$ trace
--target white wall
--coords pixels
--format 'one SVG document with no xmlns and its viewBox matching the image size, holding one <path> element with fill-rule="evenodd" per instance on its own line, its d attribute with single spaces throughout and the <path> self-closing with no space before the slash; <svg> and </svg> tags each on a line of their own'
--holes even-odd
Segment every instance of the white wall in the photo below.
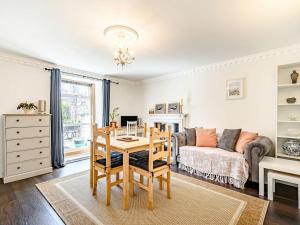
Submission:
<svg viewBox="0 0 300 225">
<path fill-rule="evenodd" d="M 36 102 L 40 99 L 43 99 L 47 101 L 47 110 L 49 113 L 50 91 L 50 72 L 44 70 L 42 65 L 49 66 L 52 64 L 45 64 L 45 62 L 24 57 L 16 56 L 0 52 L 0 127 L 0 177 L 2 177 L 3 169 L 3 145 L 2 115 L 10 113 L 18 113 L 16 108 L 19 103 L 25 101 L 32 102 Z M 135 100 L 139 98 L 137 92 L 138 88 L 134 82 L 123 80 L 117 80 L 121 83 L 117 85 L 112 84 L 111 89 L 111 108 L 119 106 L 121 115 L 136 115 L 140 114 L 142 105 Z M 102 109 L 101 105 L 102 97 L 99 93 L 102 93 L 102 85 L 96 82 L 96 92 L 98 103 L 96 109 L 96 114 L 97 122 L 101 125 Z M 64 67 L 64 70 L 73 71 L 77 71 L 73 69 Z M 40 67 L 29 65 L 33 63 L 40 66 Z M 20 64 L 21 61 L 26 63 Z"/>
<path fill-rule="evenodd" d="M 182 97 L 184 100 L 184 112 L 189 114 L 189 127 L 202 126 L 209 128 L 217 128 L 218 132 L 222 132 L 224 128 L 241 128 L 250 131 L 255 131 L 262 135 L 275 139 L 276 119 L 276 86 L 277 65 L 300 62 L 300 46 L 275 50 L 249 56 L 199 68 L 190 71 L 168 75 L 150 80 L 143 81 L 144 85 L 143 91 L 144 113 L 146 119 L 149 108 L 154 108 L 154 103 L 159 103 L 178 102 Z M 226 88 L 226 80 L 235 78 L 245 78 L 245 98 L 238 100 L 226 100 L 225 94 Z"/>
<path fill-rule="evenodd" d="M 2 177 L 3 165 L 2 166 L 3 158 L 3 145 L 2 140 L 3 136 L 2 129 L 2 114 L 11 113 L 17 113 L 17 105 L 21 102 L 27 101 L 36 103 L 39 99 L 43 99 L 47 101 L 47 110 L 49 113 L 50 86 L 50 74 L 46 71 L 41 68 L 38 68 L 0 60 L 0 127 L 1 125 L 0 134 L 0 147 L 1 151 L 0 158 L 0 177 Z"/>
<path fill-rule="evenodd" d="M 120 85 L 112 84 L 111 85 L 111 100 L 110 111 L 112 111 L 114 107 L 119 107 L 120 109 L 119 111 L 120 115 L 135 116 L 141 117 L 143 114 L 143 108 L 144 106 L 142 100 L 142 95 L 141 86 L 135 82 L 125 81 L 120 81 Z M 117 121 L 120 125 L 120 116 Z"/>
</svg>

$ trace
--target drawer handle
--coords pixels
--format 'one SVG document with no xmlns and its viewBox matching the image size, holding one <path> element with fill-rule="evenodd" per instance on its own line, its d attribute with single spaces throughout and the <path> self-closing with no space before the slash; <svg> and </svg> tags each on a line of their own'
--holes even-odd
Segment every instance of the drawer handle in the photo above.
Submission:
<svg viewBox="0 0 300 225">
<path fill-rule="evenodd" d="M 18 170 L 22 168 L 21 167 L 17 167 Z"/>
<path fill-rule="evenodd" d="M 16 122 L 19 122 L 21 120 L 17 119 Z"/>
<path fill-rule="evenodd" d="M 21 144 L 19 143 L 15 144 L 18 146 Z"/>
<path fill-rule="evenodd" d="M 18 159 L 20 156 L 21 155 L 17 155 Z"/>
<path fill-rule="evenodd" d="M 42 132 L 42 130 L 39 130 L 39 132 Z"/>
<path fill-rule="evenodd" d="M 19 134 L 21 132 L 18 131 L 15 133 Z"/>
<path fill-rule="evenodd" d="M 39 141 L 39 143 L 42 143 L 42 141 Z"/>
<path fill-rule="evenodd" d="M 42 154 L 44 152 L 41 151 L 38 153 Z"/>
<path fill-rule="evenodd" d="M 39 122 L 43 121 L 41 120 L 43 119 L 39 119 Z"/>
<path fill-rule="evenodd" d="M 40 166 L 41 165 L 44 163 L 40 162 Z"/>
</svg>

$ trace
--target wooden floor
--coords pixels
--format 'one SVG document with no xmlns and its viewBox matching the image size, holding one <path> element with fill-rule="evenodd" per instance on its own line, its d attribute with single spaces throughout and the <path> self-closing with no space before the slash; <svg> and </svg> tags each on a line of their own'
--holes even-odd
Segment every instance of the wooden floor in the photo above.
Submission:
<svg viewBox="0 0 300 225">
<path fill-rule="evenodd" d="M 59 217 L 40 193 L 36 188 L 35 184 L 55 178 L 64 176 L 86 170 L 89 168 L 89 160 L 84 160 L 79 162 L 67 164 L 64 168 L 55 170 L 53 173 L 7 184 L 0 183 L 0 225 L 53 225 L 64 224 Z M 267 215 L 266 214 L 265 224 L 292 225 L 300 224 L 300 210 L 297 209 L 297 192 L 296 188 L 280 184 L 277 185 L 276 195 L 274 197 L 274 202 L 270 202 Z M 246 190 L 240 190 L 228 185 L 220 185 L 227 188 L 257 197 L 258 197 L 258 185 L 253 183 L 246 183 Z M 190 176 L 190 175 L 183 171 L 173 168 L 173 171 Z"/>
</svg>

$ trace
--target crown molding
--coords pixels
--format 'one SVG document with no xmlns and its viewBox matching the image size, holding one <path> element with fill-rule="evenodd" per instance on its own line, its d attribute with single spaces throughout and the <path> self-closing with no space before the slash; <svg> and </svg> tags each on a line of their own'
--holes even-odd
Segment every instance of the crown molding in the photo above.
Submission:
<svg viewBox="0 0 300 225">
<path fill-rule="evenodd" d="M 135 85 L 139 85 L 140 83 L 140 81 L 129 80 L 117 77 L 107 75 L 107 76 L 104 77 L 112 80 L 116 82 L 119 82 L 120 84 L 124 83 L 122 84 Z"/>
<path fill-rule="evenodd" d="M 280 56 L 287 55 L 295 53 L 300 52 L 300 44 L 289 46 L 287 47 L 274 49 L 241 57 L 235 58 L 228 60 L 216 63 L 214 63 L 194 68 L 194 69 L 164 75 L 153 78 L 142 80 L 141 79 L 140 84 L 146 84 L 158 82 L 173 79 L 184 76 L 192 75 L 196 73 L 200 73 L 202 72 L 222 69 L 233 66 L 260 61 Z"/>
<path fill-rule="evenodd" d="M 80 74 L 81 75 L 86 75 L 91 77 L 103 79 L 103 78 L 112 79 L 112 80 L 121 83 L 119 84 L 126 83 L 131 85 L 135 85 L 138 83 L 135 81 L 117 78 L 112 76 L 102 75 L 100 74 L 87 71 L 60 65 L 43 60 L 22 55 L 15 53 L 8 52 L 4 50 L 0 50 L 0 60 L 12 63 L 15 63 L 24 65 L 43 69 L 46 68 L 50 68 L 55 67 L 67 72 Z"/>
<path fill-rule="evenodd" d="M 54 67 L 55 65 L 56 64 L 47 61 L 34 58 L 27 56 L 22 55 L 15 53 L 8 52 L 3 50 L 0 50 L 0 60 L 13 63 L 21 64 L 29 66 L 42 68 L 49 67 Z"/>
</svg>

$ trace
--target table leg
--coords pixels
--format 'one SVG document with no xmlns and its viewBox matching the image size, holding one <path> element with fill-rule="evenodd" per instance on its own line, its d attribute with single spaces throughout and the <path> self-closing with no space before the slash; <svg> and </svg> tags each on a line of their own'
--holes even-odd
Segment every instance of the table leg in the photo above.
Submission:
<svg viewBox="0 0 300 225">
<path fill-rule="evenodd" d="M 91 141 L 90 146 L 90 186 L 92 189 L 93 185 L 93 171 L 94 173 L 93 164 L 93 145 Z"/>
<path fill-rule="evenodd" d="M 127 151 L 123 153 L 123 209 L 126 210 L 128 209 L 129 201 L 129 154 Z"/>
<path fill-rule="evenodd" d="M 264 169 L 263 167 L 259 167 L 259 195 L 264 196 Z"/>
</svg>

